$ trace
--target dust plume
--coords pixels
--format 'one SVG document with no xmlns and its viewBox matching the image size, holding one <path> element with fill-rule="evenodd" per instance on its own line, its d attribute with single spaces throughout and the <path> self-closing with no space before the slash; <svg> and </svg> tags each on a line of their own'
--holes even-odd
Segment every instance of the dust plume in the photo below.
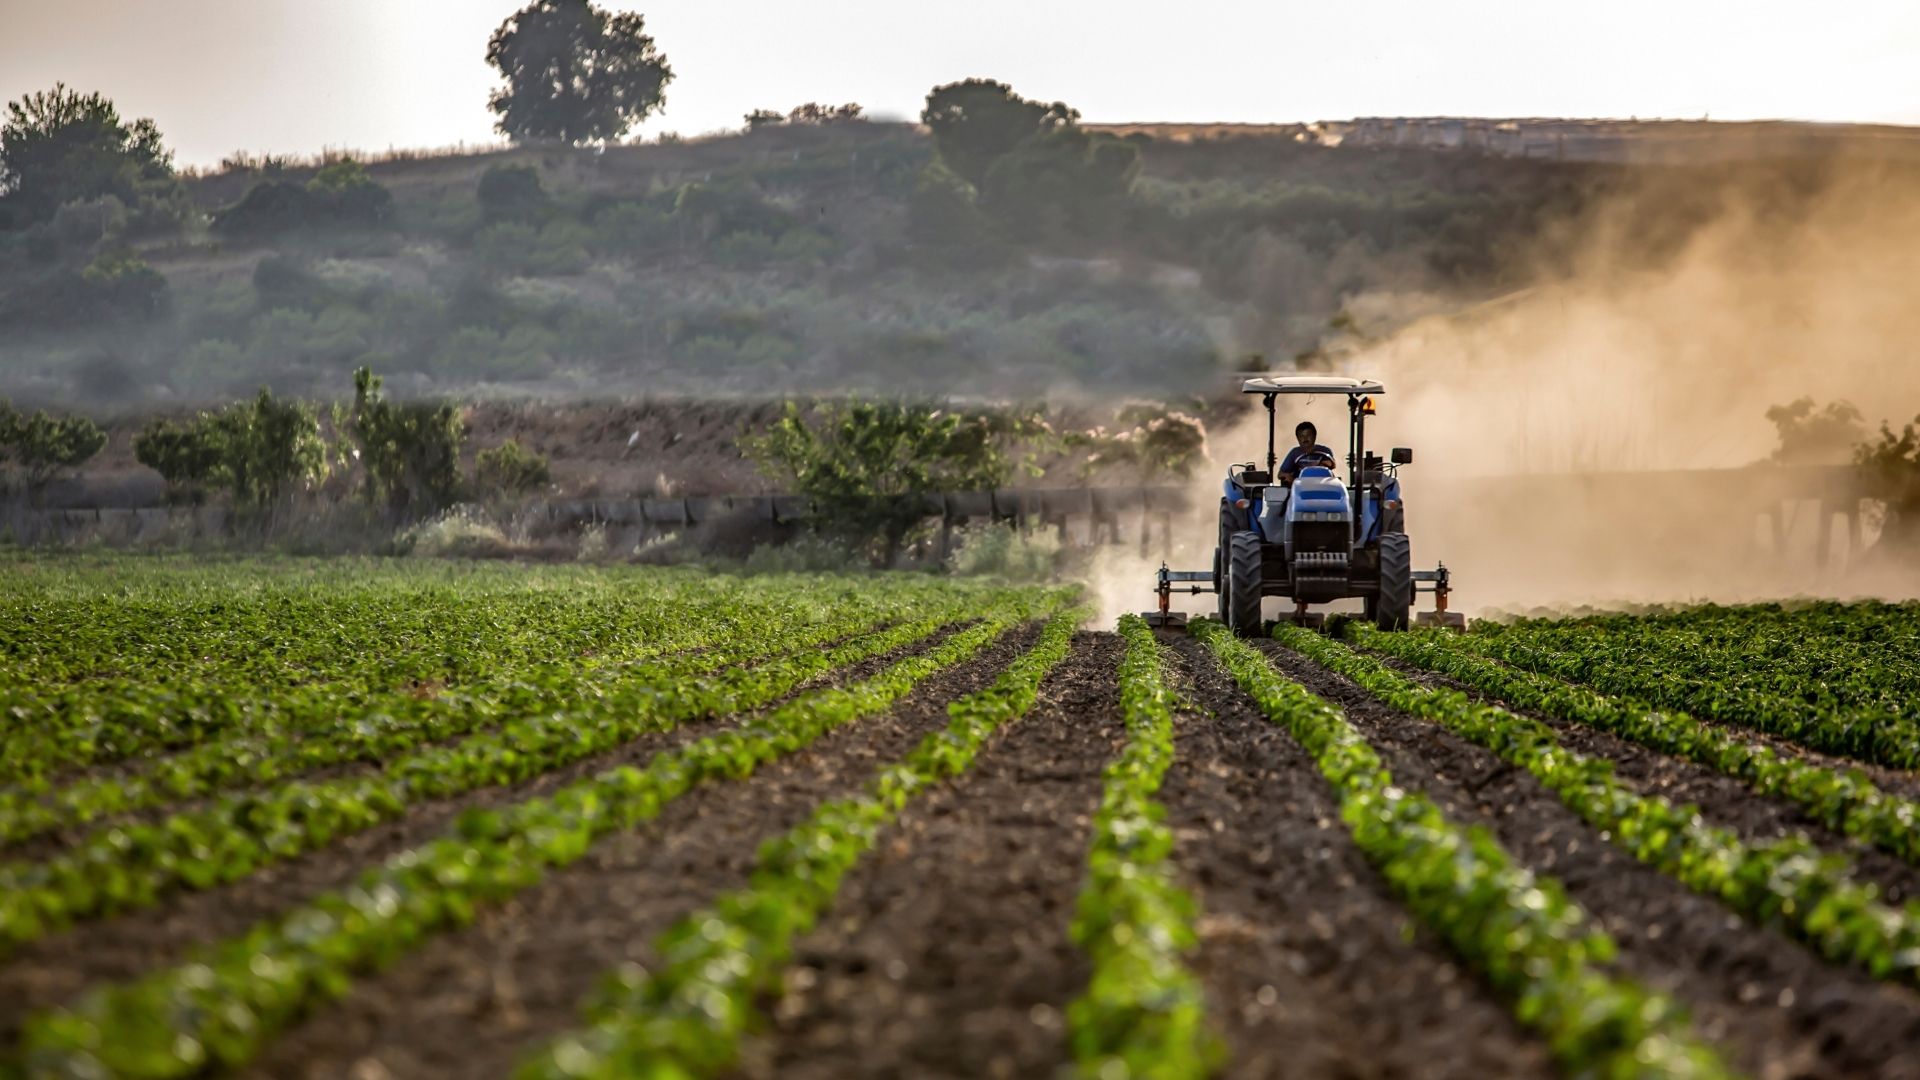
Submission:
<svg viewBox="0 0 1920 1080">
<path fill-rule="evenodd" d="M 1675 471 L 1739 468 L 1766 460 L 1778 443 L 1766 409 L 1802 397 L 1851 400 L 1874 428 L 1884 419 L 1897 426 L 1920 411 L 1920 368 L 1910 355 L 1920 333 L 1920 173 L 1896 163 L 1838 157 L 1689 169 L 1652 169 L 1539 237 L 1528 285 L 1493 301 L 1410 321 L 1339 360 L 1340 372 L 1382 379 L 1388 390 L 1367 433 L 1370 447 L 1412 446 L 1417 459 L 1402 472 L 1416 566 L 1442 560 L 1457 573 L 1456 608 L 1465 610 L 1820 595 L 1915 595 L 1920 574 L 1872 551 L 1873 514 L 1851 538 L 1837 512 L 1860 503 L 1842 475 L 1797 494 L 1829 496 L 1828 506 L 1751 487 L 1740 475 L 1684 477 Z M 1176 565 L 1205 568 L 1211 556 L 1218 483 L 1226 461 L 1264 457 L 1265 415 L 1250 409 L 1246 423 L 1208 438 L 1222 460 L 1195 476 L 1197 511 L 1175 531 L 1183 542 Z M 1316 420 L 1324 441 L 1345 452 L 1343 401 L 1280 399 L 1281 451 L 1298 419 Z M 1348 310 L 1393 310 L 1392 295 L 1353 297 Z M 1141 574 L 1123 611 L 1144 608 L 1150 574 Z M 1208 595 L 1183 606 L 1208 611 Z M 1824 530 L 1830 557 L 1818 559 Z"/>
</svg>

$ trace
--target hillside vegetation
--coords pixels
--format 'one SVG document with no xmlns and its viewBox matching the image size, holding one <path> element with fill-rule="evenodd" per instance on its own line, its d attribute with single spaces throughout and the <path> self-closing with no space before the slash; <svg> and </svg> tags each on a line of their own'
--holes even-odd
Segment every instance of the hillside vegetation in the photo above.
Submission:
<svg viewBox="0 0 1920 1080">
<path fill-rule="evenodd" d="M 265 387 L 301 395 L 340 385 L 361 364 L 390 373 L 395 392 L 580 396 L 789 392 L 876 388 L 965 395 L 1182 390 L 1251 354 L 1287 359 L 1361 328 L 1337 317 L 1356 294 L 1480 297 L 1522 281 L 1539 235 L 1627 177 L 1624 167 L 1507 159 L 1429 150 L 1333 149 L 1264 133 L 1185 142 L 1084 132 L 1068 114 L 1025 151 L 985 148 L 954 167 L 924 127 L 837 118 L 821 109 L 821 122 L 789 121 L 695 142 L 585 148 L 538 146 L 484 154 L 295 163 L 237 157 L 216 174 L 180 177 L 178 195 L 134 205 L 114 194 L 66 204 L 45 220 L 0 233 L 0 391 L 22 401 L 80 405 L 221 399 Z"/>
</svg>

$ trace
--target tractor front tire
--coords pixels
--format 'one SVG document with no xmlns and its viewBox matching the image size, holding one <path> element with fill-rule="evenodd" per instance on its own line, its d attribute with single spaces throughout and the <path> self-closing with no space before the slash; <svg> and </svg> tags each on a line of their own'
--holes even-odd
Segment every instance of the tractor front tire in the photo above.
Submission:
<svg viewBox="0 0 1920 1080">
<path fill-rule="evenodd" d="M 1229 588 L 1226 596 L 1227 624 L 1240 637 L 1259 637 L 1263 630 L 1261 613 L 1263 562 L 1260 537 L 1251 530 L 1232 534 L 1227 555 Z"/>
<path fill-rule="evenodd" d="M 1217 613 L 1219 621 L 1224 625 L 1228 623 L 1229 617 L 1229 581 L 1226 573 L 1227 569 L 1224 546 L 1216 546 L 1213 558 L 1213 578 L 1217 599 Z"/>
<path fill-rule="evenodd" d="M 1414 598 L 1414 585 L 1409 537 L 1403 533 L 1385 533 L 1379 539 L 1379 559 L 1380 575 L 1378 592 L 1370 606 L 1370 613 L 1377 628 L 1386 631 L 1407 630 Z"/>
</svg>

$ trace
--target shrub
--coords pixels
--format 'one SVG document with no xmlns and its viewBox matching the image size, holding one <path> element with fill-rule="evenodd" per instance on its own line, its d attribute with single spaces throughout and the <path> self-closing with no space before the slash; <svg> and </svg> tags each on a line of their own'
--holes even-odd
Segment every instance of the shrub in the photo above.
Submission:
<svg viewBox="0 0 1920 1080">
<path fill-rule="evenodd" d="M 532 165 L 493 165 L 486 170 L 479 181 L 477 195 L 484 217 L 490 221 L 514 220 L 523 221 L 537 219 L 547 207 L 548 199 L 537 170 Z"/>
<path fill-rule="evenodd" d="M 360 462 L 366 473 L 365 493 L 370 501 L 384 498 L 390 510 L 399 513 L 431 512 L 449 504 L 457 493 L 459 449 L 464 436 L 464 425 L 452 404 L 395 403 L 383 398 L 380 378 L 364 367 L 355 370 L 355 402 L 343 425 L 358 449 Z"/>
<path fill-rule="evenodd" d="M 398 553 L 426 557 L 483 557 L 504 555 L 512 551 L 512 545 L 501 529 L 488 518 L 482 508 L 459 504 L 428 520 L 406 529 L 395 538 L 395 547 Z"/>
<path fill-rule="evenodd" d="M 203 415 L 200 422 L 210 429 L 206 437 L 220 450 L 220 462 L 211 477 L 229 491 L 237 504 L 254 509 L 268 509 L 299 484 L 311 484 L 323 479 L 327 471 L 327 446 L 321 435 L 315 408 L 305 402 L 277 399 L 263 387 L 252 401 Z"/>
<path fill-rule="evenodd" d="M 1023 537 L 1013 526 L 998 524 L 962 528 L 956 535 L 958 546 L 948 555 L 947 566 L 952 572 L 965 575 L 990 576 L 1025 582 L 1045 580 L 1052 577 L 1061 548 L 1060 540 L 1053 530 L 1043 529 Z"/>
<path fill-rule="evenodd" d="M 36 504 L 42 499 L 45 487 L 59 470 L 76 466 L 93 457 L 105 444 L 106 436 L 92 420 L 77 416 L 52 417 L 43 410 L 26 417 L 6 403 L 0 403 L 0 449 L 20 466 L 30 495 Z"/>
<path fill-rule="evenodd" d="M 476 483 L 482 490 L 515 495 L 520 495 L 550 482 L 550 466 L 547 456 L 524 449 L 515 439 L 509 439 L 499 447 L 481 452 L 476 457 Z"/>
</svg>

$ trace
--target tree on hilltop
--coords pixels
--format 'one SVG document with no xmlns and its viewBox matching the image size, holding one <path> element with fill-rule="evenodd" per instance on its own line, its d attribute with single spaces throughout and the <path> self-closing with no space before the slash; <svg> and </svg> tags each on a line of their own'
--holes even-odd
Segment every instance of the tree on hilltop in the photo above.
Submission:
<svg viewBox="0 0 1920 1080">
<path fill-rule="evenodd" d="M 643 15 L 635 13 L 610 14 L 583 0 L 535 0 L 502 23 L 490 39 L 486 60 L 501 72 L 507 84 L 493 93 L 488 106 L 497 115 L 496 129 L 515 141 L 554 140 L 575 144 L 616 139 L 664 104 L 664 88 L 674 75 L 644 27 Z"/>
<path fill-rule="evenodd" d="M 151 118 L 125 123 L 110 100 L 98 93 L 84 94 L 57 83 L 52 90 L 32 93 L 7 104 L 4 124 L 0 126 L 0 191 L 24 222 L 47 221 L 62 204 L 112 195 L 131 207 L 145 194 L 163 194 L 175 184 L 169 152 L 163 146 L 161 135 Z"/>
<path fill-rule="evenodd" d="M 950 170 L 978 189 L 984 186 L 989 171 L 996 162 L 1030 139 L 1072 126 L 1080 114 L 1062 102 L 1044 103 L 1021 98 L 1005 83 L 983 79 L 970 79 L 933 88 L 921 117 L 931 132 L 941 159 Z"/>
</svg>

